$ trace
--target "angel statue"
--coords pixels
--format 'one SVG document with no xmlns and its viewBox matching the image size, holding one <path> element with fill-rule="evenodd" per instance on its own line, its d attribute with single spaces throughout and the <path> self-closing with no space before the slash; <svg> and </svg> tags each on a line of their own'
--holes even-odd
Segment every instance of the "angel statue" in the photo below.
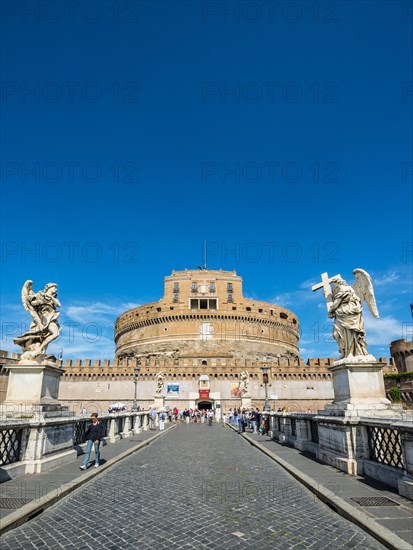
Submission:
<svg viewBox="0 0 413 550">
<path fill-rule="evenodd" d="M 28 360 L 34 360 L 38 362 L 46 358 L 45 354 L 48 344 L 60 335 L 61 329 L 57 320 L 61 313 L 56 311 L 61 305 L 57 297 L 57 284 L 53 283 L 48 283 L 42 291 L 35 293 L 32 288 L 33 281 L 27 280 L 23 286 L 21 295 L 24 308 L 32 315 L 32 321 L 28 331 L 14 339 L 14 343 L 20 346 L 24 352 L 21 357 L 21 362 Z"/>
<path fill-rule="evenodd" d="M 248 393 L 248 389 L 249 375 L 248 371 L 243 371 L 240 373 L 239 392 L 241 396 L 246 396 Z"/>
<path fill-rule="evenodd" d="M 367 351 L 363 319 L 362 302 L 366 302 L 373 317 L 379 318 L 371 276 L 367 272 L 358 268 L 353 271 L 356 279 L 351 287 L 339 275 L 329 278 L 327 273 L 322 273 L 322 282 L 312 287 L 313 292 L 323 287 L 327 306 L 328 316 L 334 320 L 333 336 L 337 343 L 341 354 L 340 359 L 354 357 L 374 359 Z M 335 286 L 331 291 L 330 282 Z"/>
<path fill-rule="evenodd" d="M 157 395 L 161 395 L 163 390 L 164 384 L 164 380 L 165 376 L 163 372 L 159 371 L 161 372 L 157 373 L 156 378 L 157 385 L 156 392 Z"/>
</svg>

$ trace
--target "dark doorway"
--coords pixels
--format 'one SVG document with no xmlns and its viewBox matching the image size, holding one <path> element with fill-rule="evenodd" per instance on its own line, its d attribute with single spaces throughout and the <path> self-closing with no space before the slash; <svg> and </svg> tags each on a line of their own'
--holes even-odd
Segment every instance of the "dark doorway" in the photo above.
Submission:
<svg viewBox="0 0 413 550">
<path fill-rule="evenodd" d="M 203 410 L 211 410 L 212 408 L 212 402 L 210 401 L 199 401 L 197 405 L 198 409 Z"/>
</svg>

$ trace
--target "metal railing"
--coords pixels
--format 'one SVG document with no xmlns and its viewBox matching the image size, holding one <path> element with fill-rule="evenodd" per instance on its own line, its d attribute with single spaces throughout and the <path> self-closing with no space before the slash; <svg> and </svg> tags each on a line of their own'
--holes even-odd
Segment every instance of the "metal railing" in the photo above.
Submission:
<svg viewBox="0 0 413 550">
<path fill-rule="evenodd" d="M 1 466 L 17 462 L 21 460 L 21 446 L 22 442 L 23 428 L 11 428 L 7 429 L 0 429 L 0 464 Z"/>
<path fill-rule="evenodd" d="M 401 437 L 399 431 L 395 429 L 372 426 L 368 426 L 368 438 L 370 454 L 370 459 L 377 462 L 404 469 L 404 463 Z"/>
<path fill-rule="evenodd" d="M 319 439 L 318 424 L 316 420 L 310 419 L 311 443 L 312 442 L 317 444 L 319 443 Z"/>
</svg>

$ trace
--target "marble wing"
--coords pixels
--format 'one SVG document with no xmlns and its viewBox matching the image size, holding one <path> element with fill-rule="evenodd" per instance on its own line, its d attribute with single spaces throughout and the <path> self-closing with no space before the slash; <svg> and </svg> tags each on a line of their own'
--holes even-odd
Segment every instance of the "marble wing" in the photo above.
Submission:
<svg viewBox="0 0 413 550">
<path fill-rule="evenodd" d="M 379 315 L 375 298 L 372 280 L 370 275 L 363 269 L 358 268 L 353 271 L 356 279 L 352 287 L 361 300 L 366 302 L 368 306 L 370 311 L 374 318 L 378 318 Z"/>
<path fill-rule="evenodd" d="M 32 288 L 33 280 L 27 280 L 24 284 L 22 290 L 21 295 L 23 307 L 29 312 L 37 326 L 42 328 L 42 323 L 40 318 L 35 308 L 32 306 L 30 298 L 35 295 L 35 294 Z"/>
</svg>

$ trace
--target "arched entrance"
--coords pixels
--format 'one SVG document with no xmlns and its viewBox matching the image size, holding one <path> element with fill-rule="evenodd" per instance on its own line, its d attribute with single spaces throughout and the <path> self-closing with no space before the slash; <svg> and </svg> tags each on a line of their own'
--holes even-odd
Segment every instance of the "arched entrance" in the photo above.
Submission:
<svg viewBox="0 0 413 550">
<path fill-rule="evenodd" d="M 199 400 L 197 404 L 197 408 L 200 410 L 211 410 L 213 407 L 213 401 L 211 400 Z"/>
</svg>

